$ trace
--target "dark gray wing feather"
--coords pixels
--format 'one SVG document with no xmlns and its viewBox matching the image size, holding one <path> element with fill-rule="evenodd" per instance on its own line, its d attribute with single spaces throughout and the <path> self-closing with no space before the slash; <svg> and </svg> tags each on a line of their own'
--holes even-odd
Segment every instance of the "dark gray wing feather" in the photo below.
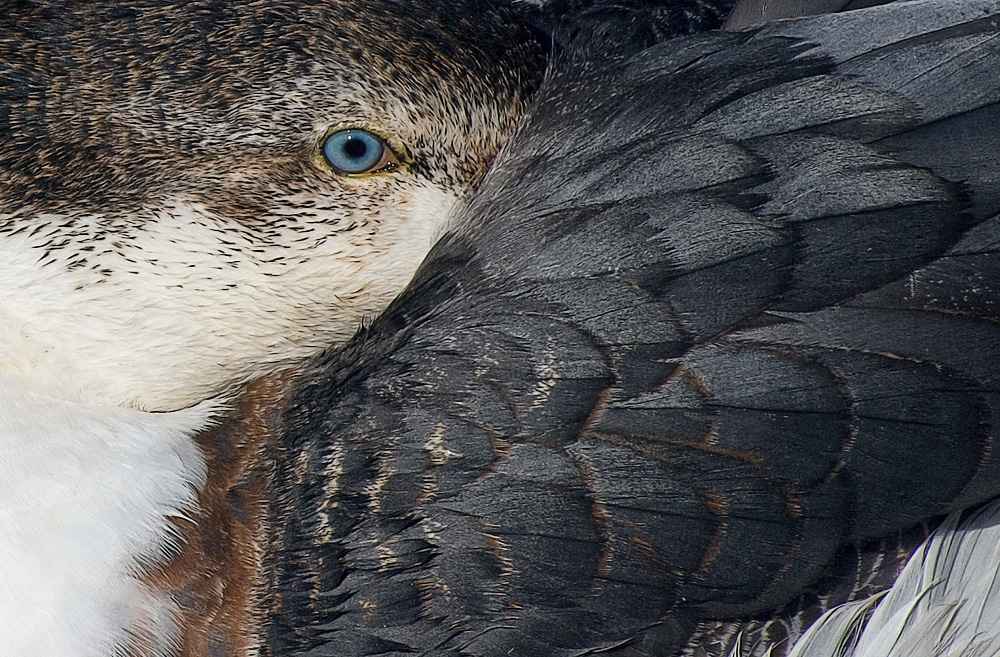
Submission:
<svg viewBox="0 0 1000 657">
<path fill-rule="evenodd" d="M 589 57 L 612 57 L 635 52 L 664 39 L 719 28 L 738 0 L 585 0 L 509 0 L 511 8 L 526 22 L 549 37 L 557 48 L 564 46 L 568 49 L 562 52 L 579 60 Z"/>
<path fill-rule="evenodd" d="M 1000 494 L 1000 458 L 995 447 L 1000 409 L 998 151 L 995 147 L 1000 78 L 1000 3 L 929 0 L 782 24 L 756 33 L 704 35 L 663 43 L 613 65 L 574 60 L 552 73 L 528 118 L 451 233 L 438 245 L 405 294 L 371 327 L 312 366 L 295 392 L 279 446 L 271 566 L 275 578 L 268 640 L 275 655 L 617 655 L 724 654 L 737 627 L 765 641 L 792 639 L 827 606 L 885 588 L 924 532 L 921 522 Z"/>
<path fill-rule="evenodd" d="M 725 22 L 724 29 L 736 31 L 759 27 L 778 20 L 866 8 L 888 3 L 895 0 L 739 0 Z"/>
</svg>

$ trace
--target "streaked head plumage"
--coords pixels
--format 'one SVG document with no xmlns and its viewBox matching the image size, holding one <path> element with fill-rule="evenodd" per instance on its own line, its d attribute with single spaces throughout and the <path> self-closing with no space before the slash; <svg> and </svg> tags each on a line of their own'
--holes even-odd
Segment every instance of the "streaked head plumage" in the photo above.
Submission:
<svg viewBox="0 0 1000 657">
<path fill-rule="evenodd" d="M 542 48 L 500 9 L 467 0 L 420 4 L 387 0 L 378 4 L 316 2 L 248 3 L 16 3 L 0 19 L 0 59 L 5 69 L 0 96 L 0 274 L 19 283 L 0 293 L 0 331 L 7 365 L 73 383 L 66 392 L 156 410 L 180 408 L 344 339 L 400 291 L 445 225 L 452 208 L 471 190 L 521 115 L 541 69 Z M 331 169 L 319 149 L 330 134 L 351 127 L 382 137 L 398 157 L 398 165 L 380 173 L 354 177 Z"/>
</svg>

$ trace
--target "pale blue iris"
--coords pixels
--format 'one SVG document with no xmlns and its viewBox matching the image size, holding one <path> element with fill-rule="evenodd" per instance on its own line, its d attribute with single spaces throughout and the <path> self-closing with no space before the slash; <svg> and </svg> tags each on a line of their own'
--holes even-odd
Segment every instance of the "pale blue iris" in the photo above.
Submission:
<svg viewBox="0 0 1000 657">
<path fill-rule="evenodd" d="M 356 129 L 347 129 L 332 134 L 323 142 L 322 151 L 328 163 L 337 171 L 348 174 L 364 173 L 370 170 L 381 161 L 386 147 L 385 142 L 377 136 L 364 130 Z"/>
</svg>

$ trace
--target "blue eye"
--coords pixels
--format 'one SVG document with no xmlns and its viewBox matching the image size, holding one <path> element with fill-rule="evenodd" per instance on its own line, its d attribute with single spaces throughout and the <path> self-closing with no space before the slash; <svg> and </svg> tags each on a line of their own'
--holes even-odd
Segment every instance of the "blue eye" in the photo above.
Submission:
<svg viewBox="0 0 1000 657">
<path fill-rule="evenodd" d="M 336 132 L 327 137 L 322 146 L 322 152 L 328 164 L 337 172 L 343 174 L 362 174 L 383 169 L 395 162 L 395 158 L 390 157 L 392 152 L 381 138 L 367 131 L 358 129 L 349 129 Z"/>
</svg>

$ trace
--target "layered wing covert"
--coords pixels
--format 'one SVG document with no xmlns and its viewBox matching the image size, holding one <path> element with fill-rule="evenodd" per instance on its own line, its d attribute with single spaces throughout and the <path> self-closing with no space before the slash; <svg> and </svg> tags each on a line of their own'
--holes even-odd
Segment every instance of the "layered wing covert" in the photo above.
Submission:
<svg viewBox="0 0 1000 657">
<path fill-rule="evenodd" d="M 550 75 L 527 119 L 451 233 L 439 243 L 408 290 L 375 324 L 313 366 L 296 391 L 277 455 L 279 488 L 272 551 L 276 606 L 269 620 L 272 654 L 498 656 L 723 654 L 736 626 L 767 640 L 789 639 L 828 605 L 872 593 L 892 580 L 922 522 L 1000 494 L 1000 459 L 994 446 L 1000 414 L 1000 184 L 1000 2 L 924 0 L 784 23 L 755 33 L 711 34 L 665 42 L 612 65 L 570 58 Z"/>
</svg>

